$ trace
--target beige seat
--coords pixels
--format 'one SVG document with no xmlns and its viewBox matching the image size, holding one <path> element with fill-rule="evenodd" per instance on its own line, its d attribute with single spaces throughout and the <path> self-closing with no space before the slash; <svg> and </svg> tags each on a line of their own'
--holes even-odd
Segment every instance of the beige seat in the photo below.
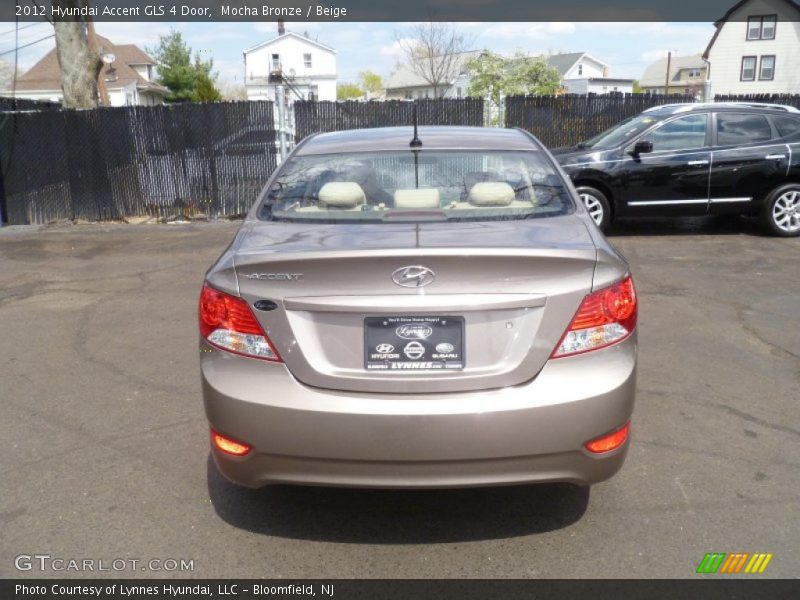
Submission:
<svg viewBox="0 0 800 600">
<path fill-rule="evenodd" d="M 320 208 L 328 208 L 346 210 L 357 209 L 366 202 L 366 197 L 364 191 L 358 183 L 352 182 L 328 182 L 322 186 L 318 195 Z"/>
<path fill-rule="evenodd" d="M 478 182 L 472 186 L 468 194 L 467 200 L 471 205 L 480 207 L 503 206 L 507 206 L 511 205 L 515 198 L 515 193 L 513 188 L 506 182 Z"/>
<path fill-rule="evenodd" d="M 394 194 L 394 200 L 395 208 L 439 208 L 440 204 L 440 195 L 438 189 L 397 189 Z"/>
</svg>

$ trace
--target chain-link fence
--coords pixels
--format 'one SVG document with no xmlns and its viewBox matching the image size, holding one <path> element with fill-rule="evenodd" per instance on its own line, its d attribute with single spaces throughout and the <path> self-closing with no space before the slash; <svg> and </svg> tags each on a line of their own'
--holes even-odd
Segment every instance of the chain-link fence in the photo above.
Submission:
<svg viewBox="0 0 800 600">
<path fill-rule="evenodd" d="M 573 95 L 514 96 L 505 98 L 505 122 L 507 127 L 519 127 L 528 131 L 537 137 L 546 147 L 553 148 L 572 145 L 590 138 L 608 129 L 623 120 L 653 106 L 672 103 L 694 102 L 693 96 L 674 95 L 627 94 Z"/>
<path fill-rule="evenodd" d="M 397 126 L 411 126 L 413 122 L 413 111 L 416 104 L 418 125 L 446 125 L 483 126 L 484 122 L 483 99 L 463 98 L 461 99 L 423 99 L 411 101 L 401 100 L 358 102 L 354 101 L 335 102 L 327 101 L 302 101 L 294 103 L 295 138 L 298 142 L 309 135 L 318 132 L 326 132 L 365 128 Z"/>
<path fill-rule="evenodd" d="M 161 217 L 188 215 L 226 216 L 243 214 L 248 210 L 277 164 L 277 147 L 272 102 L 225 103 L 106 108 L 88 111 L 20 111 L 0 113 L 0 170 L 5 194 L 4 219 L 11 224 L 42 223 L 61 218 L 95 220 L 147 215 Z"/>
</svg>

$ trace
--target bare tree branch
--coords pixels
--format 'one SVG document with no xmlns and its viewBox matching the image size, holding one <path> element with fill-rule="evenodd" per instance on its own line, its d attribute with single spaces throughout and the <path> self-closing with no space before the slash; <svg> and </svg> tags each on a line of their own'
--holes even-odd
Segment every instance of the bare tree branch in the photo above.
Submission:
<svg viewBox="0 0 800 600">
<path fill-rule="evenodd" d="M 434 97 L 442 97 L 458 75 L 464 66 L 461 54 L 467 50 L 473 39 L 461 32 L 454 23 L 428 22 L 413 25 L 410 29 L 395 33 L 395 39 L 403 54 L 407 65 L 413 72 L 434 88 Z"/>
</svg>

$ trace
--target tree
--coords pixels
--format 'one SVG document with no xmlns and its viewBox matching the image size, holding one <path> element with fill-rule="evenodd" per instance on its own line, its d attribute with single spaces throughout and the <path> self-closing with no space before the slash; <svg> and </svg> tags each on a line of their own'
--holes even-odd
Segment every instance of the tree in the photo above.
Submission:
<svg viewBox="0 0 800 600">
<path fill-rule="evenodd" d="M 463 68 L 462 59 L 459 55 L 466 51 L 471 39 L 466 36 L 452 23 L 429 22 L 415 24 L 410 29 L 395 33 L 395 39 L 403 54 L 407 64 L 413 72 L 433 87 L 434 97 L 442 97 Z"/>
<path fill-rule="evenodd" d="M 88 109 L 97 107 L 98 91 L 97 79 L 102 67 L 102 62 L 99 55 L 89 47 L 86 25 L 79 20 L 54 20 L 53 24 L 63 97 L 64 108 Z M 87 0 L 53 0 L 53 5 L 69 11 L 76 11 L 88 5 Z"/>
<path fill-rule="evenodd" d="M 158 67 L 158 82 L 169 89 L 170 93 L 166 98 L 166 102 L 207 101 L 215 101 L 221 99 L 221 95 L 215 84 L 216 74 L 212 73 L 213 65 L 213 60 L 201 60 L 197 54 L 192 62 L 192 49 L 186 44 L 181 33 L 175 30 L 170 30 L 168 34 L 159 36 L 159 46 L 148 50 L 155 60 Z"/>
<path fill-rule="evenodd" d="M 383 84 L 381 76 L 369 70 L 359 72 L 360 86 L 364 91 L 374 93 L 379 91 L 383 88 Z"/>
<path fill-rule="evenodd" d="M 638 94 L 643 92 L 639 80 L 634 80 L 632 84 L 632 93 Z"/>
<path fill-rule="evenodd" d="M 352 83 L 342 83 L 337 86 L 337 100 L 345 100 L 362 97 L 364 94 L 363 90 L 356 84 Z"/>
<path fill-rule="evenodd" d="M 8 89 L 12 87 L 13 81 L 13 68 L 12 64 L 4 60 L 0 59 L 0 89 Z"/>
<path fill-rule="evenodd" d="M 470 61 L 467 65 L 471 77 L 468 93 L 473 96 L 488 97 L 497 105 L 503 96 L 529 94 L 554 94 L 561 88 L 560 73 L 542 57 L 535 57 L 518 53 L 508 59 L 489 51 L 484 51 L 479 58 Z"/>
</svg>

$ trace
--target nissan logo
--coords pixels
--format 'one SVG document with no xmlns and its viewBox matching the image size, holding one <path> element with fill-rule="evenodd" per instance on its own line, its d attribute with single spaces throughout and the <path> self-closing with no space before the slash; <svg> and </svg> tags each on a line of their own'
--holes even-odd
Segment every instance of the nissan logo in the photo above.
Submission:
<svg viewBox="0 0 800 600">
<path fill-rule="evenodd" d="M 426 286 L 433 282 L 435 278 L 435 273 L 429 268 L 422 266 L 407 266 L 394 271 L 392 275 L 393 282 L 399 286 L 413 288 Z"/>
</svg>

